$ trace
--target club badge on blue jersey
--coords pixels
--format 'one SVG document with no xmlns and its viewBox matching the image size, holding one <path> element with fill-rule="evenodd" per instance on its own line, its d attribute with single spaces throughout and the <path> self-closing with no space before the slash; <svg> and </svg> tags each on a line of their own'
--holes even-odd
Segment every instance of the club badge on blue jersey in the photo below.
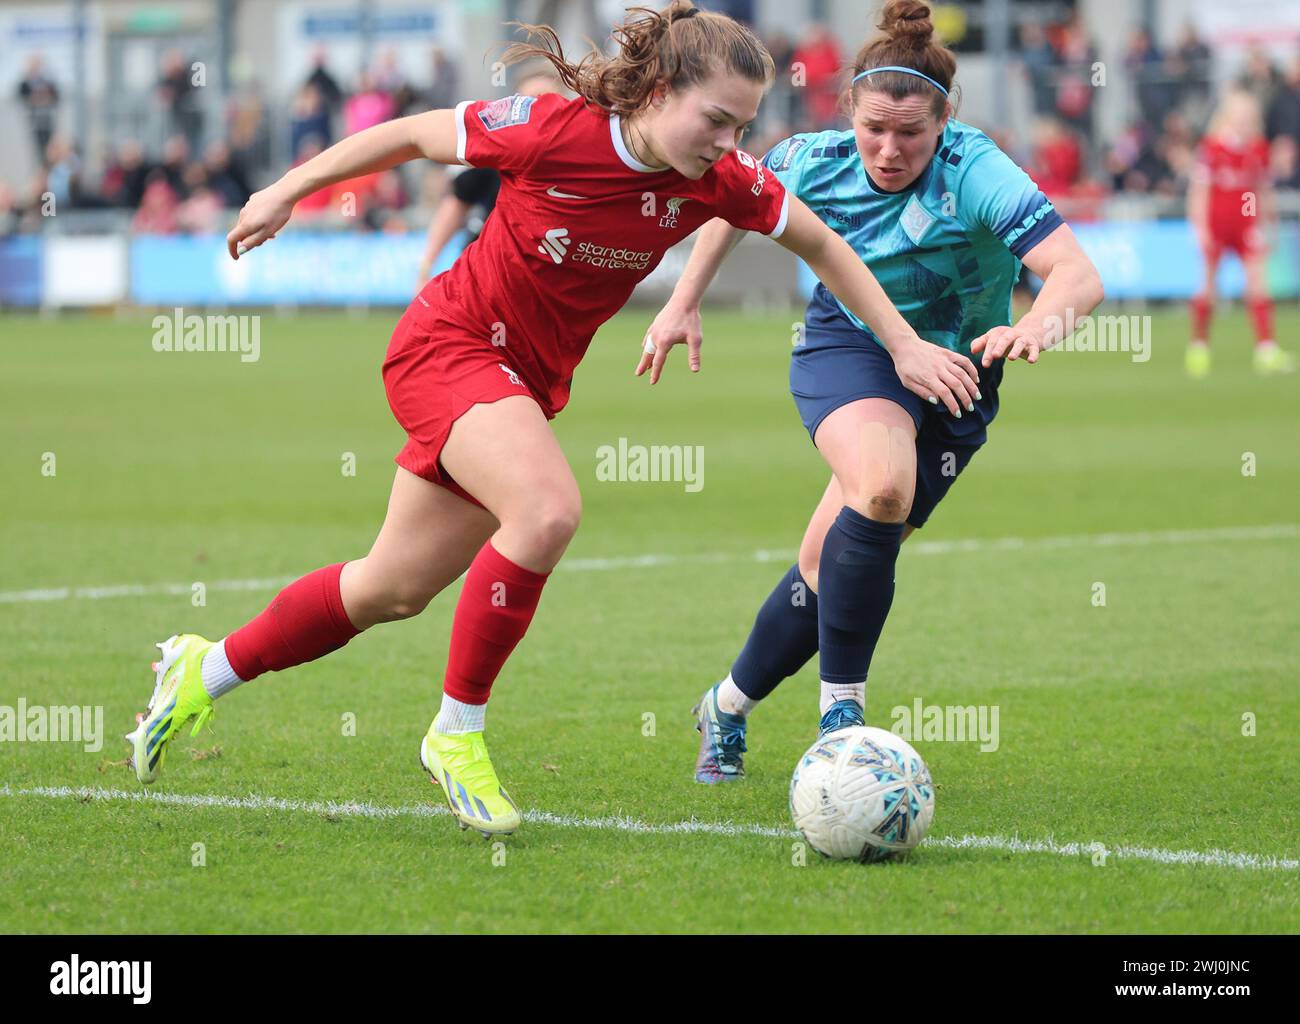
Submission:
<svg viewBox="0 0 1300 1024">
<path fill-rule="evenodd" d="M 900 226 L 915 245 L 920 245 L 922 237 L 936 219 L 925 209 L 914 193 L 907 203 L 899 219 Z"/>
</svg>

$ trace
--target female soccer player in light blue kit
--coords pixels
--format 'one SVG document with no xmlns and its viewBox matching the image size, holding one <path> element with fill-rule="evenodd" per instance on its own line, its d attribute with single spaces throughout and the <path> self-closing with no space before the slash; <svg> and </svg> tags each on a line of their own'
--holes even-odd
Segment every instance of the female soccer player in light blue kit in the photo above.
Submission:
<svg viewBox="0 0 1300 1024">
<path fill-rule="evenodd" d="M 1078 318 L 1091 312 L 1103 297 L 1100 277 L 1065 223 L 1030 178 L 983 133 L 953 118 L 949 95 L 957 63 L 950 51 L 933 40 L 928 7 L 916 0 L 889 0 L 882 11 L 881 37 L 861 48 L 849 92 L 853 129 L 796 135 L 771 149 L 763 164 L 855 249 L 915 331 L 930 343 L 979 359 L 977 388 L 953 367 L 939 381 L 921 379 L 820 283 L 808 308 L 803 341 L 793 352 L 789 384 L 804 425 L 833 474 L 807 529 L 797 561 L 773 589 L 728 677 L 707 691 L 696 710 L 702 740 L 695 777 L 706 784 L 742 777 L 747 715 L 780 683 L 820 652 L 822 734 L 862 722 L 869 665 L 893 598 L 895 563 L 901 542 L 925 521 L 981 444 L 997 409 L 1004 359 L 1035 362 L 1041 350 L 1057 342 L 1068 309 Z M 700 299 L 722 260 L 744 233 L 716 219 L 702 231 L 678 287 L 651 327 L 637 373 L 649 368 L 654 383 L 672 344 L 687 343 L 692 371 L 699 367 Z M 1030 311 L 1012 325 L 1011 294 L 1023 262 L 1045 282 Z"/>
</svg>

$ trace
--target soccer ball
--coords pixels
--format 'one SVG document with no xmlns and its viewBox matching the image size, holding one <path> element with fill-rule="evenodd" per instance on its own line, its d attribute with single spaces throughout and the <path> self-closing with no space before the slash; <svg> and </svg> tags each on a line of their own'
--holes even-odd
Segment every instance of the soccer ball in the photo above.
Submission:
<svg viewBox="0 0 1300 1024">
<path fill-rule="evenodd" d="M 791 780 L 789 800 L 794 822 L 810 845 L 827 858 L 877 861 L 908 852 L 918 844 L 930 826 L 934 811 L 934 789 L 928 768 L 913 748 L 898 736 L 880 728 L 857 726 L 836 731 L 821 738 L 800 758 Z"/>
</svg>

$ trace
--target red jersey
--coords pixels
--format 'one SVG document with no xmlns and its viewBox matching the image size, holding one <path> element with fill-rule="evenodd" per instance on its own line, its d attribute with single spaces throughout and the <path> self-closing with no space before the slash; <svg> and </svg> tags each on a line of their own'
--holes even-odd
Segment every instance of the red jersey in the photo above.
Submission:
<svg viewBox="0 0 1300 1024">
<path fill-rule="evenodd" d="M 644 165 L 630 154 L 622 137 L 619 119 L 576 99 L 546 93 L 540 97 L 512 96 L 493 101 L 465 101 L 456 107 L 458 159 L 467 166 L 496 168 L 502 176 L 497 202 L 482 231 L 449 270 L 427 283 L 416 302 L 428 310 L 434 339 L 442 331 L 458 331 L 502 345 L 502 357 L 518 372 L 549 417 L 566 405 L 573 371 L 584 355 L 597 328 L 624 305 L 637 284 L 657 266 L 666 251 L 715 216 L 737 227 L 779 237 L 787 222 L 789 198 L 782 184 L 753 157 L 737 149 L 719 160 L 698 180 Z"/>
<path fill-rule="evenodd" d="M 1265 140 L 1259 138 L 1238 146 L 1226 140 L 1207 136 L 1200 144 L 1194 174 L 1196 179 L 1209 185 L 1209 217 L 1212 228 L 1217 225 L 1231 225 L 1244 219 L 1254 220 L 1245 214 L 1246 193 L 1253 193 L 1256 198 L 1249 208 L 1258 209 L 1258 192 L 1269 185 L 1269 147 Z"/>
</svg>

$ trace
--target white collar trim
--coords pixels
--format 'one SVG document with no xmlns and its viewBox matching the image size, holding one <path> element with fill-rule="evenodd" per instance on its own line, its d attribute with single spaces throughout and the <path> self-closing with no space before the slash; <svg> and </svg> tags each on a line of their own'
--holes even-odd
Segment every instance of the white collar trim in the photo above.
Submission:
<svg viewBox="0 0 1300 1024">
<path fill-rule="evenodd" d="M 625 165 L 631 169 L 640 173 L 659 173 L 672 168 L 666 167 L 653 167 L 642 162 L 632 155 L 623 138 L 621 130 L 621 117 L 616 114 L 612 114 L 609 119 L 612 142 L 616 152 Z"/>
</svg>

